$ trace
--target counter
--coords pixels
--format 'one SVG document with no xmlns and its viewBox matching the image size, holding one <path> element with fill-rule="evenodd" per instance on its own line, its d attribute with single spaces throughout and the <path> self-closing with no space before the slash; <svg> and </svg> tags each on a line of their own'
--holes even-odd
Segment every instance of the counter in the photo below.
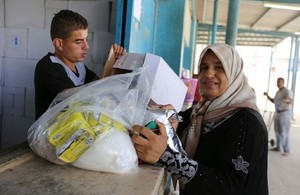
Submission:
<svg viewBox="0 0 300 195">
<path fill-rule="evenodd" d="M 5 156 L 7 162 L 3 162 L 3 158 L 0 157 L 0 194 L 10 195 L 25 194 L 41 194 L 46 195 L 75 194 L 82 195 L 87 194 L 120 195 L 158 195 L 163 194 L 167 181 L 167 177 L 168 177 L 163 168 L 145 164 L 140 166 L 137 172 L 126 174 L 117 174 L 89 171 L 69 166 L 63 166 L 54 164 L 37 156 L 28 149 L 24 152 L 14 153 Z"/>
</svg>

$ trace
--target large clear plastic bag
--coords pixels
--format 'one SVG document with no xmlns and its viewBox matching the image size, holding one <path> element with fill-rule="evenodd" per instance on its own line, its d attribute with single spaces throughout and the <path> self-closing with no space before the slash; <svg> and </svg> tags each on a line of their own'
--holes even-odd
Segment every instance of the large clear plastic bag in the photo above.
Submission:
<svg viewBox="0 0 300 195">
<path fill-rule="evenodd" d="M 118 173 L 130 172 L 136 169 L 138 165 L 138 161 L 137 156 L 129 135 L 128 130 L 134 124 L 144 125 L 145 120 L 146 107 L 149 102 L 153 76 L 151 75 L 146 66 L 131 73 L 116 75 L 99 80 L 84 86 L 68 90 L 60 94 L 55 98 L 50 107 L 28 130 L 28 141 L 31 148 L 36 154 L 56 164 L 66 164 L 89 170 Z"/>
</svg>

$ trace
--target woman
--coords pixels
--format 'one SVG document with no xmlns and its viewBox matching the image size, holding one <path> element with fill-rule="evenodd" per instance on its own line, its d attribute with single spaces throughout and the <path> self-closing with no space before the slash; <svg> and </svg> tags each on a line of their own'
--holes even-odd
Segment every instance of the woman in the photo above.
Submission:
<svg viewBox="0 0 300 195">
<path fill-rule="evenodd" d="M 181 189 L 181 193 L 190 195 L 193 194 L 235 195 L 239 194 L 244 195 L 268 195 L 267 166 L 268 140 L 266 127 L 262 118 L 257 109 L 255 95 L 248 83 L 247 79 L 243 73 L 243 62 L 236 50 L 232 47 L 226 44 L 215 44 L 205 48 L 201 53 L 199 63 L 200 70 L 198 79 L 201 87 L 201 101 L 192 108 L 180 114 L 183 118 L 183 123 L 180 123 L 177 129 L 177 133 L 182 136 L 182 141 L 187 155 L 171 150 L 167 145 L 167 137 L 164 125 L 158 122 L 160 133 L 157 135 L 146 128 L 138 125 L 133 126 L 133 130 L 138 131 L 142 136 L 134 135 L 132 139 L 136 149 L 139 158 L 145 162 L 162 164 L 168 171 L 184 185 Z M 172 124 L 175 128 L 178 124 Z"/>
</svg>

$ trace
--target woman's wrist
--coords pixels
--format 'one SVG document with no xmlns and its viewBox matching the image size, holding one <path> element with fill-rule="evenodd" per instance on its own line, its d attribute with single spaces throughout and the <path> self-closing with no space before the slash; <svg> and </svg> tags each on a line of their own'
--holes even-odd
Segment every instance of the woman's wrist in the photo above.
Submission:
<svg viewBox="0 0 300 195">
<path fill-rule="evenodd" d="M 198 163 L 195 161 L 189 158 L 183 154 L 177 151 L 172 150 L 170 147 L 167 147 L 165 151 L 162 155 L 157 163 L 158 164 L 164 166 L 168 172 L 169 172 L 177 179 L 182 183 L 184 184 L 188 182 L 193 178 L 197 171 L 198 167 Z"/>
</svg>

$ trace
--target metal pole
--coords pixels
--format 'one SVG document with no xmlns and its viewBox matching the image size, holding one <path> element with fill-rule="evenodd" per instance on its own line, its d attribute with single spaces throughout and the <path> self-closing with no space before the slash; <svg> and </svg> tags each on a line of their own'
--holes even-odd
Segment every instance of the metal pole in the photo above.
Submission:
<svg viewBox="0 0 300 195">
<path fill-rule="evenodd" d="M 234 47 L 236 44 L 236 40 L 238 28 L 238 24 L 239 8 L 240 0 L 230 0 L 229 3 L 227 18 L 226 36 L 225 43 L 226 43 Z"/>
<path fill-rule="evenodd" d="M 294 59 L 293 70 L 292 85 L 291 89 L 293 93 L 293 103 L 294 101 L 295 94 L 296 78 L 298 69 L 299 53 L 299 37 L 297 36 L 296 35 L 295 46 Z M 293 112 L 294 108 L 294 103 L 292 106 L 292 115 L 294 116 Z"/>
<path fill-rule="evenodd" d="M 218 0 L 216 0 L 214 1 L 214 5 L 213 20 L 212 33 L 211 40 L 211 44 L 214 44 L 216 41 L 217 25 L 218 9 Z"/>
<path fill-rule="evenodd" d="M 123 38 L 122 40 L 123 26 L 124 28 L 123 23 L 123 19 L 122 21 L 123 16 L 124 6 L 123 1 L 119 0 L 117 0 L 117 4 L 116 9 L 117 9 L 116 14 L 116 26 L 115 39 L 115 43 L 122 45 L 124 44 L 122 44 Z"/>
<path fill-rule="evenodd" d="M 290 78 L 290 73 L 292 69 L 291 66 L 292 68 L 293 58 L 293 48 L 295 41 L 296 40 L 294 36 L 292 37 L 291 38 L 290 56 L 289 59 L 288 74 L 287 83 L 287 88 L 290 84 L 290 80 L 289 82 Z"/>
<path fill-rule="evenodd" d="M 267 93 L 269 93 L 270 80 L 272 69 L 273 57 L 274 49 L 273 47 L 271 51 L 270 62 L 269 71 L 268 80 L 267 89 Z M 265 110 L 266 112 L 268 100 L 266 97 Z"/>
</svg>

